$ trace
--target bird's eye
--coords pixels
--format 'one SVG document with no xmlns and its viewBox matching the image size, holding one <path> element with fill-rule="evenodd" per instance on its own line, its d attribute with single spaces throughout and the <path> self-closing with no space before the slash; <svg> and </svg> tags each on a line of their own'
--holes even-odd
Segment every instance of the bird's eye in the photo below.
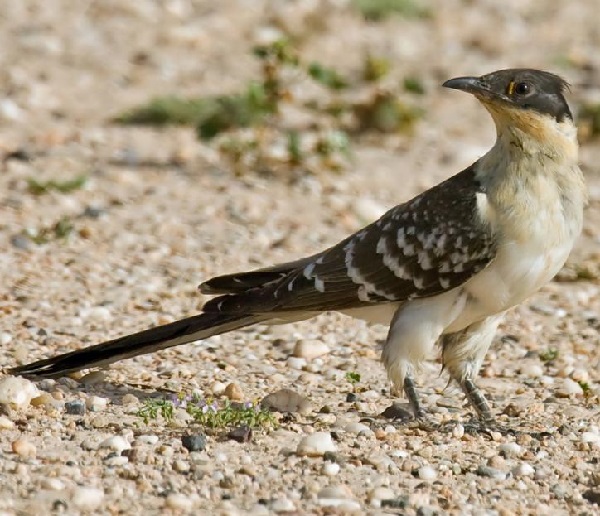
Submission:
<svg viewBox="0 0 600 516">
<path fill-rule="evenodd" d="M 525 82 L 519 82 L 514 85 L 513 90 L 515 94 L 520 95 L 525 95 L 531 92 L 531 87 L 529 83 Z"/>
</svg>

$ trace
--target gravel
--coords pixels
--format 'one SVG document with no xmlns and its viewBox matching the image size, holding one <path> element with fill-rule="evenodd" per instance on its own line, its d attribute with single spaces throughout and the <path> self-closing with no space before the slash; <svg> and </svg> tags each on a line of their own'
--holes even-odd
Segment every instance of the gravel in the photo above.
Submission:
<svg viewBox="0 0 600 516">
<path fill-rule="evenodd" d="M 0 77 L 0 207 L 1 363 L 6 367 L 76 349 L 196 313 L 204 300 L 196 285 L 211 276 L 296 259 L 327 247 L 394 206 L 466 167 L 492 144 L 495 132 L 486 112 L 471 98 L 443 90 L 439 83 L 452 76 L 481 73 L 508 66 L 540 66 L 565 75 L 571 81 L 574 112 L 584 99 L 600 98 L 600 65 L 597 0 L 504 2 L 500 13 L 495 1 L 429 2 L 429 17 L 393 17 L 383 23 L 365 22 L 340 0 L 251 1 L 193 2 L 189 1 L 83 2 L 24 0 L 4 3 L 0 25 L 2 73 Z M 600 283 L 600 140 L 582 138 L 581 162 L 591 191 L 583 235 L 559 280 L 508 313 L 482 365 L 479 381 L 497 417 L 495 431 L 478 431 L 459 388 L 451 387 L 434 354 L 416 378 L 431 425 L 412 421 L 407 402 L 393 395 L 378 357 L 387 330 L 333 313 L 289 325 L 254 327 L 60 379 L 37 382 L 0 375 L 0 514 L 21 514 L 293 514 L 400 513 L 407 514 L 597 514 L 600 496 L 598 399 L 600 395 Z M 256 41 L 290 30 L 304 59 L 334 67 L 358 87 L 360 98 L 371 86 L 362 80 L 365 54 L 387 59 L 392 67 L 379 89 L 399 89 L 407 77 L 423 84 L 424 95 L 401 91 L 401 100 L 422 110 L 423 116 L 411 134 L 353 136 L 348 168 L 335 172 L 299 166 L 286 177 L 272 178 L 259 166 L 234 168 L 210 143 L 197 140 L 191 127 L 120 127 L 110 121 L 122 111 L 161 95 L 197 96 L 239 92 L 260 72 L 251 50 Z M 146 424 L 137 413 L 147 402 L 181 393 L 219 402 L 261 403 L 279 423 L 275 430 L 238 428 L 205 428 L 179 407 L 171 420 L 151 417 Z M 282 110 L 299 133 L 321 123 L 314 114 L 295 114 L 296 106 L 315 99 L 323 104 L 355 94 L 345 91 L 328 96 L 324 88 L 296 82 L 293 74 Z M 31 193 L 31 181 L 65 181 L 86 174 L 85 186 L 70 192 Z M 65 219 L 74 227 L 69 235 L 38 244 L 27 235 Z"/>
</svg>

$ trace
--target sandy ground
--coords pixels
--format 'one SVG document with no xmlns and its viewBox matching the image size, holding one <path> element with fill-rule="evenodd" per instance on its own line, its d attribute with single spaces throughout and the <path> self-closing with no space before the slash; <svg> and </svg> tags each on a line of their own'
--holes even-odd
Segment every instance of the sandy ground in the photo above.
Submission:
<svg viewBox="0 0 600 516">
<path fill-rule="evenodd" d="M 0 178 L 0 252 L 1 365 L 9 366 L 95 343 L 195 313 L 203 301 L 195 287 L 212 275 L 284 261 L 330 245 L 376 216 L 375 212 L 397 204 L 467 166 L 492 144 L 495 132 L 486 112 L 470 97 L 438 87 L 448 77 L 523 65 L 560 72 L 573 84 L 572 105 L 600 96 L 599 0 L 429 1 L 430 18 L 397 18 L 367 24 L 342 1 L 276 0 L 85 2 L 23 0 L 3 3 L 0 9 L 0 157 L 4 156 Z M 600 233 L 600 141 L 591 139 L 581 147 L 581 162 L 591 191 L 585 230 L 562 278 L 573 278 L 572 270 L 592 271 L 577 281 L 554 282 L 508 315 L 485 361 L 480 382 L 502 424 L 516 433 L 462 434 L 471 416 L 455 389 L 444 390 L 447 380 L 434 356 L 419 379 L 425 403 L 437 423 L 456 422 L 453 430 L 431 432 L 380 417 L 393 398 L 377 355 L 385 330 L 332 314 L 290 326 L 254 328 L 114 365 L 102 378 L 87 385 L 70 380 L 41 383 L 54 402 L 5 410 L 0 431 L 0 514 L 266 514 L 275 513 L 310 514 L 600 514 L 600 378 L 598 252 Z M 117 127 L 109 119 L 126 109 L 160 94 L 200 95 L 235 91 L 258 73 L 251 46 L 275 26 L 298 39 L 301 56 L 335 66 L 349 77 L 358 74 L 366 51 L 389 58 L 398 77 L 418 76 L 427 92 L 418 100 L 425 114 L 412 136 L 365 137 L 352 142 L 353 162 L 343 174 L 319 173 L 291 183 L 251 172 L 237 177 L 209 144 L 197 141 L 191 129 Z M 210 398 L 235 381 L 247 402 L 289 386 L 309 399 L 314 410 L 285 419 L 275 432 L 255 432 L 250 442 L 238 443 L 219 433 L 207 437 L 206 450 L 190 452 L 181 445 L 181 433 L 202 433 L 192 422 L 167 425 L 160 419 L 144 424 L 136 414 L 144 400 L 160 391 L 197 392 Z M 62 180 L 88 174 L 86 187 L 66 194 L 32 195 L 27 178 Z M 36 245 L 18 236 L 28 228 L 50 227 L 65 216 L 75 225 L 70 237 Z M 325 458 L 298 455 L 298 442 L 315 431 L 332 433 L 337 450 Z M 305 363 L 288 359 L 298 341 L 326 343 L 329 352 Z M 356 401 L 348 402 L 347 371 L 361 374 Z M 89 409 L 80 416 L 65 413 L 65 403 L 86 400 Z M 105 439 L 122 435 L 136 453 L 105 443 Z"/>
</svg>

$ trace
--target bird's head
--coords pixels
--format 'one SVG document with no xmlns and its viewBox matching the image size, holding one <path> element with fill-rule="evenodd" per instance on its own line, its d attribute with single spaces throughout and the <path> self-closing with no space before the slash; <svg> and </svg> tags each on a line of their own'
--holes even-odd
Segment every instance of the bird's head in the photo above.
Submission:
<svg viewBox="0 0 600 516">
<path fill-rule="evenodd" d="M 499 134 L 507 132 L 544 142 L 560 137 L 566 137 L 571 140 L 576 140 L 576 133 L 571 112 L 564 96 L 569 87 L 567 82 L 557 75 L 545 71 L 530 69 L 504 69 L 478 77 L 461 77 L 448 80 L 442 86 L 460 90 L 473 94 L 483 104 L 493 117 Z"/>
</svg>

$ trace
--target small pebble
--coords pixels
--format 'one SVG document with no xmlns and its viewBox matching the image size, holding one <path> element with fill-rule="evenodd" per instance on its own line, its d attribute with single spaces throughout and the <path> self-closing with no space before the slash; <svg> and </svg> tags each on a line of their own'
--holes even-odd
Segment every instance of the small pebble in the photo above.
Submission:
<svg viewBox="0 0 600 516">
<path fill-rule="evenodd" d="M 316 432 L 302 438 L 298 445 L 296 453 L 301 456 L 322 456 L 327 452 L 336 452 L 337 448 L 333 441 L 330 433 L 326 432 Z"/>
<path fill-rule="evenodd" d="M 67 414 L 74 415 L 84 415 L 86 411 L 85 403 L 81 400 L 73 400 L 65 403 L 65 410 Z"/>
<path fill-rule="evenodd" d="M 302 358 L 294 357 L 289 357 L 287 360 L 287 364 L 289 368 L 297 370 L 302 370 L 305 366 L 306 368 L 307 363 L 306 359 Z"/>
<path fill-rule="evenodd" d="M 85 404 L 87 409 L 93 412 L 99 412 L 105 409 L 107 405 L 109 400 L 105 398 L 97 396 L 90 396 L 85 400 Z"/>
<path fill-rule="evenodd" d="M 310 401 L 305 397 L 290 389 L 285 388 L 268 395 L 261 401 L 261 406 L 266 409 L 276 412 L 287 413 L 307 413 L 312 409 Z"/>
<path fill-rule="evenodd" d="M 501 444 L 498 448 L 498 450 L 507 456 L 516 456 L 520 455 L 522 451 L 522 447 L 518 444 L 514 442 L 509 442 Z"/>
<path fill-rule="evenodd" d="M 7 121 L 14 122 L 20 120 L 22 117 L 23 111 L 13 100 L 8 98 L 3 98 L 5 99 L 0 99 L 0 118 L 1 118 Z"/>
<path fill-rule="evenodd" d="M 294 512 L 296 511 L 296 507 L 294 503 L 286 497 L 278 497 L 271 505 L 271 510 L 276 513 L 283 513 Z"/>
<path fill-rule="evenodd" d="M 459 423 L 452 430 L 452 436 L 455 438 L 459 439 L 463 437 L 465 433 L 465 431 L 464 426 Z"/>
<path fill-rule="evenodd" d="M 361 511 L 361 507 L 360 503 L 354 500 L 341 498 L 319 498 L 317 501 L 320 506 L 325 507 L 334 508 L 342 514 L 353 513 L 358 513 Z"/>
<path fill-rule="evenodd" d="M 30 404 L 32 399 L 39 396 L 40 392 L 33 382 L 21 377 L 5 376 L 0 381 L 0 404 L 4 404 L 12 406 L 16 408 L 22 408 Z"/>
<path fill-rule="evenodd" d="M 192 435 L 185 435 L 181 437 L 182 444 L 187 450 L 191 452 L 196 451 L 202 451 L 206 449 L 207 440 L 206 435 L 202 434 L 196 434 Z"/>
<path fill-rule="evenodd" d="M 165 506 L 169 508 L 177 511 L 186 512 L 190 512 L 193 507 L 193 499 L 186 495 L 178 493 L 170 493 L 166 498 L 165 502 Z"/>
<path fill-rule="evenodd" d="M 225 390 L 227 386 L 227 384 L 218 381 L 213 383 L 211 387 L 211 391 L 214 395 L 219 396 L 224 393 Z"/>
<path fill-rule="evenodd" d="M 5 430 L 14 428 L 15 425 L 13 421 L 10 420 L 7 416 L 1 415 L 0 416 L 0 429 L 5 429 Z"/>
<path fill-rule="evenodd" d="M 190 469 L 190 464 L 188 461 L 182 460 L 176 460 L 173 465 L 173 469 L 178 472 L 183 473 L 188 472 Z"/>
<path fill-rule="evenodd" d="M 368 497 L 369 502 L 371 506 L 377 508 L 381 507 L 381 500 L 387 500 L 395 498 L 395 492 L 391 489 L 387 487 L 380 486 L 373 489 L 369 492 Z"/>
<path fill-rule="evenodd" d="M 302 358 L 308 361 L 327 354 L 330 352 L 330 348 L 323 342 L 316 340 L 300 340 L 294 345 L 293 354 L 295 357 Z"/>
<path fill-rule="evenodd" d="M 80 382 L 87 386 L 92 386 L 104 382 L 106 378 L 106 374 L 105 371 L 93 371 L 83 376 L 80 380 Z"/>
<path fill-rule="evenodd" d="M 528 360 L 522 365 L 519 370 L 521 374 L 527 377 L 532 378 L 538 378 L 544 375 L 544 368 L 537 362 L 532 361 Z"/>
<path fill-rule="evenodd" d="M 339 473 L 341 468 L 339 464 L 332 462 L 326 462 L 323 466 L 322 470 L 325 475 L 330 476 L 335 476 Z"/>
<path fill-rule="evenodd" d="M 252 429 L 245 425 L 243 425 L 235 428 L 228 433 L 228 438 L 241 443 L 245 443 L 250 441 L 253 434 Z"/>
<path fill-rule="evenodd" d="M 11 443 L 11 447 L 13 452 L 21 457 L 26 458 L 36 458 L 36 448 L 34 444 L 29 441 L 25 439 L 21 438 L 16 440 Z"/>
<path fill-rule="evenodd" d="M 584 432 L 581 434 L 581 438 L 582 442 L 589 443 L 600 443 L 600 433 L 592 432 Z"/>
<path fill-rule="evenodd" d="M 511 471 L 513 476 L 517 477 L 530 476 L 534 475 L 535 470 L 528 462 L 523 462 L 514 467 Z"/>
<path fill-rule="evenodd" d="M 352 422 L 345 426 L 344 428 L 346 432 L 355 434 L 359 435 L 363 434 L 363 435 L 367 434 L 372 435 L 373 433 L 370 428 L 366 425 L 362 423 L 358 422 Z"/>
<path fill-rule="evenodd" d="M 152 446 L 158 443 L 159 439 L 160 438 L 156 435 L 140 435 L 135 438 L 135 440 L 136 444 L 147 445 Z"/>
<path fill-rule="evenodd" d="M 104 491 L 100 489 L 88 487 L 79 487 L 74 490 L 71 500 L 71 503 L 78 509 L 82 511 L 93 511 L 99 508 L 103 501 L 104 497 Z"/>
<path fill-rule="evenodd" d="M 583 390 L 581 386 L 576 382 L 569 378 L 565 378 L 562 383 L 562 386 L 558 387 L 556 393 L 556 397 L 561 398 L 566 398 L 572 395 L 578 396 L 583 394 Z"/>
<path fill-rule="evenodd" d="M 105 465 L 114 467 L 123 466 L 129 462 L 129 458 L 127 456 L 123 455 L 117 455 L 111 454 L 111 455 L 107 457 L 103 460 Z"/>
<path fill-rule="evenodd" d="M 122 404 L 125 405 L 133 405 L 138 403 L 139 399 L 134 395 L 130 393 L 126 393 L 122 398 Z"/>
<path fill-rule="evenodd" d="M 225 389 L 223 394 L 229 399 L 233 401 L 243 401 L 244 397 L 243 391 L 240 386 L 236 383 L 231 382 L 227 385 Z"/>
<path fill-rule="evenodd" d="M 65 483 L 61 480 L 57 478 L 52 478 L 46 477 L 42 479 L 41 486 L 44 489 L 52 490 L 57 491 L 66 489 Z"/>
<path fill-rule="evenodd" d="M 6 332 L 0 332 L 0 346 L 5 346 L 9 344 L 12 340 L 12 336 L 10 333 Z"/>
<path fill-rule="evenodd" d="M 123 437 L 118 435 L 116 435 L 106 439 L 100 443 L 100 448 L 104 448 L 112 450 L 118 453 L 120 453 L 125 450 L 129 450 L 131 447 L 130 443 Z"/>
<path fill-rule="evenodd" d="M 485 465 L 480 465 L 477 470 L 477 474 L 481 476 L 492 478 L 496 480 L 505 480 L 507 476 L 506 473 L 498 469 Z"/>
<path fill-rule="evenodd" d="M 424 466 L 420 468 L 419 467 L 418 474 L 419 478 L 423 480 L 433 480 L 437 477 L 437 473 L 435 469 L 433 467 L 429 466 Z"/>
</svg>

